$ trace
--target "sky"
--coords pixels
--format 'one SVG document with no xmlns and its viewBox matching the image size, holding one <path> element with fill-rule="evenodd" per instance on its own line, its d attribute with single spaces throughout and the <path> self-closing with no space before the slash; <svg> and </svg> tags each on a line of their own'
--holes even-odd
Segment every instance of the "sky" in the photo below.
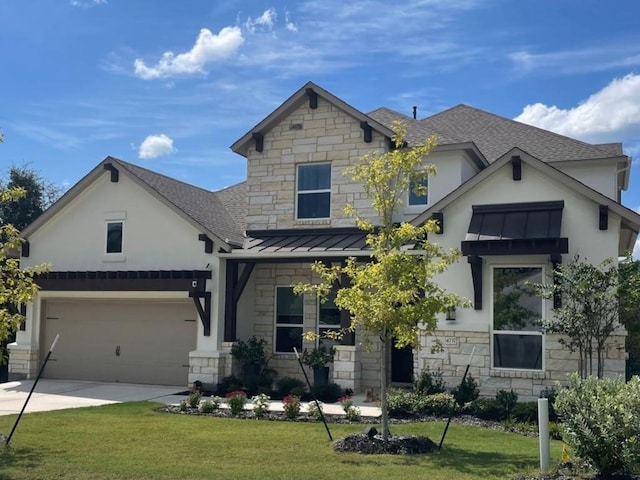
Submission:
<svg viewBox="0 0 640 480">
<path fill-rule="evenodd" d="M 633 158 L 631 181 L 622 203 L 640 213 L 640 32 L 637 27 L 640 5 L 636 0 L 616 0 L 606 4 L 599 0 L 361 0 L 296 0 L 292 1 L 194 0 L 1 0 L 0 5 L 0 129 L 5 135 L 0 150 L 0 179 L 12 165 L 27 166 L 62 188 L 67 190 L 107 156 L 113 156 L 207 189 L 216 190 L 245 180 L 246 161 L 228 148 L 305 83 L 311 80 L 364 113 L 383 105 L 410 115 L 415 104 L 419 119 L 462 103 L 589 142 L 622 142 L 625 153 Z"/>
</svg>

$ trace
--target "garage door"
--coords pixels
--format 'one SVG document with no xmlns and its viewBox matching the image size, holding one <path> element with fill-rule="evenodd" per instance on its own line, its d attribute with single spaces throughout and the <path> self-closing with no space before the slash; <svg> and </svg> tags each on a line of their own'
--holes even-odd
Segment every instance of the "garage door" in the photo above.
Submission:
<svg viewBox="0 0 640 480">
<path fill-rule="evenodd" d="M 42 376 L 49 378 L 173 385 L 185 385 L 188 381 L 188 353 L 196 348 L 197 313 L 192 301 L 163 301 L 47 300 L 43 305 L 41 354 L 44 358 L 56 334 L 60 333 L 60 339 Z"/>
</svg>

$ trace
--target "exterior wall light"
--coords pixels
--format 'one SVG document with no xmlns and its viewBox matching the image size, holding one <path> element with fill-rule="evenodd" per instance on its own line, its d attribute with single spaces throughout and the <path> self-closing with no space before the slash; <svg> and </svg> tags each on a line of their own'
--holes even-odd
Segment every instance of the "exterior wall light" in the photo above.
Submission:
<svg viewBox="0 0 640 480">
<path fill-rule="evenodd" d="M 456 319 L 456 310 L 455 308 L 451 308 L 447 310 L 446 315 L 446 320 L 449 321 L 455 321 Z"/>
</svg>

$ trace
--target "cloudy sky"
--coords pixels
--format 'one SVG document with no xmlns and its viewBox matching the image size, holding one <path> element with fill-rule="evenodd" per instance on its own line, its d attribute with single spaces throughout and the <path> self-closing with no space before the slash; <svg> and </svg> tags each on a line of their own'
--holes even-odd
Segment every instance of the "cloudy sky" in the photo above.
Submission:
<svg viewBox="0 0 640 480">
<path fill-rule="evenodd" d="M 73 184 L 109 154 L 208 189 L 219 189 L 245 179 L 245 159 L 230 152 L 229 146 L 310 79 L 365 113 L 382 105 L 410 114 L 414 104 L 420 117 L 463 103 L 590 142 L 622 142 L 626 153 L 635 158 L 630 187 L 623 197 L 623 204 L 640 212 L 640 157 L 640 33 L 637 28 L 640 1 L 618 0 L 608 9 L 598 0 L 406 0 L 390 1 L 300 0 L 294 1 L 191 0 L 187 2 L 132 0 L 7 0 L 0 1 L 1 91 L 0 126 L 6 141 L 0 148 L 0 169 L 4 173 L 11 164 L 29 165 L 63 188 Z"/>
</svg>

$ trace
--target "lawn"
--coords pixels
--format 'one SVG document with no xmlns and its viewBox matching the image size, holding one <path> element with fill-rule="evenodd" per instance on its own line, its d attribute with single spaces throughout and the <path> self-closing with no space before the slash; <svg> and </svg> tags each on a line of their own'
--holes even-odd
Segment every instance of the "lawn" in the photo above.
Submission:
<svg viewBox="0 0 640 480">
<path fill-rule="evenodd" d="M 475 427 L 451 424 L 442 452 L 412 456 L 368 456 L 333 452 L 322 424 L 229 419 L 157 413 L 155 403 L 141 402 L 24 415 L 8 448 L 0 446 L 0 479 L 318 479 L 427 478 L 431 480 L 450 479 L 508 479 L 519 473 L 536 471 L 539 464 L 537 439 Z M 427 435 L 438 443 L 444 427 L 444 422 L 393 425 L 392 433 Z M 330 428 L 335 439 L 350 433 L 362 431 L 364 426 L 332 424 Z M 16 416 L 2 416 L 0 420 L 0 432 L 8 435 Z M 552 442 L 552 461 L 558 464 L 561 450 L 560 442 Z"/>
</svg>

